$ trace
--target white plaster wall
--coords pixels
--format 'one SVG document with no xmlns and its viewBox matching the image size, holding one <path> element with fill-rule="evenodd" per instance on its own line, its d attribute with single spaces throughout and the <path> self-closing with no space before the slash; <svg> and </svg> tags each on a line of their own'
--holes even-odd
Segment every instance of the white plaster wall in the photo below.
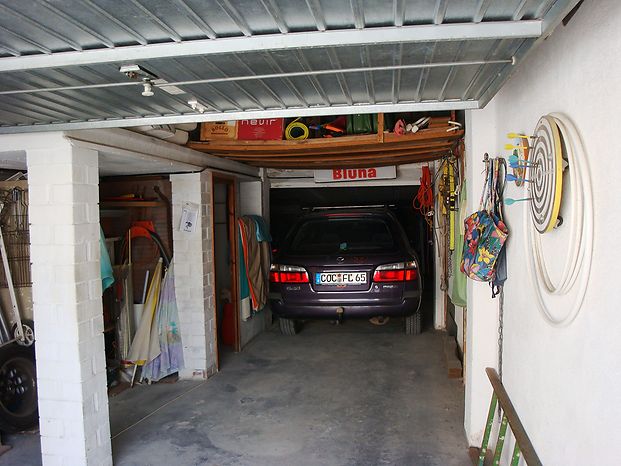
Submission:
<svg viewBox="0 0 621 466">
<path fill-rule="evenodd" d="M 491 301 L 489 284 L 467 280 L 467 305 L 465 389 L 465 427 L 471 445 L 480 445 L 491 391 L 491 387 L 485 373 L 485 367 L 497 367 L 497 300 Z M 466 113 L 466 175 L 468 182 L 467 206 L 469 213 L 478 210 L 483 182 L 482 173 L 484 166 L 482 162 L 484 153 L 493 151 L 496 147 L 495 138 L 497 131 L 494 100 L 483 110 Z"/>
<path fill-rule="evenodd" d="M 505 328 L 504 383 L 543 463 L 553 465 L 619 464 L 617 442 L 620 435 L 621 399 L 621 360 L 618 353 L 621 328 L 618 303 L 621 296 L 618 283 L 621 254 L 618 248 L 618 233 L 621 229 L 621 213 L 619 179 L 621 165 L 619 105 L 621 101 L 620 81 L 621 71 L 621 2 L 614 0 L 586 0 L 567 27 L 560 27 L 520 66 L 519 70 L 485 110 L 470 112 L 468 150 L 469 204 L 477 203 L 480 193 L 481 154 L 504 155 L 505 134 L 510 131 L 525 131 L 531 134 L 539 117 L 550 112 L 562 112 L 569 116 L 578 128 L 587 152 L 594 184 L 595 243 L 592 269 L 585 301 L 577 319 L 566 329 L 548 325 L 539 313 L 526 267 L 527 253 L 522 223 L 531 221 L 522 208 L 514 206 L 506 209 L 511 235 L 508 251 L 509 278 L 505 290 Z M 496 348 L 497 303 L 490 300 L 487 285 L 471 284 L 468 291 L 468 376 L 466 394 L 466 428 L 471 445 L 479 442 L 490 391 L 482 388 L 482 367 L 494 364 Z M 546 253 L 558 273 L 567 255 L 567 234 L 560 232 L 545 242 Z M 524 197 L 525 192 L 510 184 L 506 197 Z"/>
</svg>

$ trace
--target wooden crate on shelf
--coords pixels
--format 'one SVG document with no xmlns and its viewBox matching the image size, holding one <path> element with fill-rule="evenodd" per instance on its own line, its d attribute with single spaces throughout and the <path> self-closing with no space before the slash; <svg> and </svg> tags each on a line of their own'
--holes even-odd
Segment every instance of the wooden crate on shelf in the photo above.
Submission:
<svg viewBox="0 0 621 466">
<path fill-rule="evenodd" d="M 200 140 L 202 141 L 217 140 L 235 140 L 237 137 L 237 128 L 236 121 L 220 121 L 216 122 L 201 123 Z"/>
</svg>

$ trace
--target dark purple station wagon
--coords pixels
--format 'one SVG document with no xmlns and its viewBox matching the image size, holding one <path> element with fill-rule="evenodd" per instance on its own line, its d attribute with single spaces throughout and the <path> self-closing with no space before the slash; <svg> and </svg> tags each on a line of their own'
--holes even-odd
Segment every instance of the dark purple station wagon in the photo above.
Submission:
<svg viewBox="0 0 621 466">
<path fill-rule="evenodd" d="M 365 208 L 357 209 L 316 211 L 306 215 L 296 223 L 275 255 L 270 274 L 270 299 L 271 309 L 279 318 L 282 333 L 290 335 L 298 332 L 300 321 L 307 319 L 330 319 L 339 321 L 348 318 L 368 318 L 376 316 L 405 316 L 405 333 L 416 334 L 421 332 L 421 320 L 420 305 L 422 288 L 417 259 L 398 220 L 387 208 Z"/>
</svg>

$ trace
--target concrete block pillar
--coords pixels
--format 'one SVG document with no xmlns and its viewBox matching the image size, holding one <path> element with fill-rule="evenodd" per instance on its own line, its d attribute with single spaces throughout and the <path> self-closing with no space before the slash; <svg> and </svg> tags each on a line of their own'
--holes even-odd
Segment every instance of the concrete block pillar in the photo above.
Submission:
<svg viewBox="0 0 621 466">
<path fill-rule="evenodd" d="M 206 378 L 216 371 L 217 337 L 215 314 L 214 281 L 215 276 L 212 235 L 213 228 L 212 209 L 212 176 L 209 171 L 198 173 L 171 175 L 173 214 L 173 237 L 175 281 L 176 292 L 184 354 L 185 368 L 179 375 L 183 378 Z M 183 210 L 186 205 L 193 210 L 197 210 L 198 214 L 193 231 L 183 231 L 180 227 Z"/>
<path fill-rule="evenodd" d="M 29 212 L 38 388 L 42 458 L 44 465 L 93 465 L 112 464 L 103 332 L 102 293 L 99 264 L 98 155 L 96 151 L 73 147 L 63 137 L 54 137 L 45 149 L 27 150 L 27 159 L 29 186 Z"/>
</svg>

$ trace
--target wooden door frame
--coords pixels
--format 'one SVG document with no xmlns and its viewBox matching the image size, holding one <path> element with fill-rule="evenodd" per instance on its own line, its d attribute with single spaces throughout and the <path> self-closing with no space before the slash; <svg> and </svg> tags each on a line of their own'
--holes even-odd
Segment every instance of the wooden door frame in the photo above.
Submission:
<svg viewBox="0 0 621 466">
<path fill-rule="evenodd" d="M 214 284 L 213 293 L 215 305 L 215 310 L 216 358 L 218 370 L 220 369 L 220 356 L 218 340 L 218 330 L 220 323 L 218 320 L 218 304 L 220 299 L 217 292 L 217 283 L 218 279 L 216 271 L 215 239 L 216 235 L 215 230 L 215 190 L 216 184 L 224 184 L 226 187 L 226 210 L 228 230 L 227 234 L 229 241 L 229 255 L 231 259 L 230 267 L 231 281 L 231 298 L 234 316 L 233 322 L 235 339 L 233 347 L 235 352 L 239 352 L 241 348 L 240 330 L 238 268 L 238 234 L 236 208 L 236 183 L 237 181 L 235 177 L 212 173 L 212 193 L 211 214 L 212 220 L 211 224 L 212 236 L 212 256 L 214 267 Z"/>
</svg>

